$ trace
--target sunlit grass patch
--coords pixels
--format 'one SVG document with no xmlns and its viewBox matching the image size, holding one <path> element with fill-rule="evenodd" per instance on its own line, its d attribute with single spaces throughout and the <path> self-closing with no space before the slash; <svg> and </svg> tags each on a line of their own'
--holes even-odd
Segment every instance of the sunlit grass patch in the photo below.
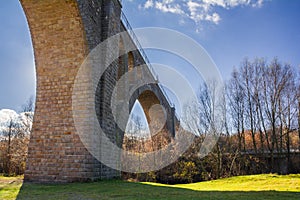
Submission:
<svg viewBox="0 0 300 200">
<path fill-rule="evenodd" d="M 288 175 L 266 174 L 262 174 L 263 175 L 240 176 L 210 181 L 196 183 L 186 184 L 173 185 L 172 187 L 188 189 L 199 191 L 283 191 L 296 192 L 300 192 L 300 174 Z M 162 186 L 170 186 L 168 185 L 152 183 L 145 183 L 148 184 Z"/>
<path fill-rule="evenodd" d="M 14 177 L 10 177 L 0 176 L 0 199 L 15 199 L 18 194 L 23 182 L 23 176 Z"/>
</svg>

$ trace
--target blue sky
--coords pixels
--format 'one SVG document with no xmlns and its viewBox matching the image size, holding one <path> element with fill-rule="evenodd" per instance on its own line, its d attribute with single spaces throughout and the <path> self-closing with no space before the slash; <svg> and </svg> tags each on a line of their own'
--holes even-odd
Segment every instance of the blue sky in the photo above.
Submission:
<svg viewBox="0 0 300 200">
<path fill-rule="evenodd" d="M 238 66 L 244 57 L 264 57 L 270 60 L 276 56 L 282 61 L 287 62 L 299 69 L 300 65 L 300 1 L 296 0 L 285 1 L 281 0 L 187 0 L 123 0 L 123 10 L 133 28 L 150 27 L 161 27 L 173 29 L 182 32 L 195 40 L 206 49 L 218 67 L 224 79 L 228 79 L 234 66 Z M 0 11 L 0 110 L 6 108 L 17 110 L 30 96 L 35 94 L 35 76 L 33 52 L 29 33 L 25 17 L 18 0 L 1 1 Z M 170 55 L 148 51 L 151 62 L 169 65 L 180 65 L 182 61 L 175 59 Z M 182 73 L 188 73 L 187 69 L 183 69 Z"/>
<path fill-rule="evenodd" d="M 187 10 L 183 14 L 179 14 L 162 11 L 155 3 L 164 1 L 152 1 L 155 6 L 145 9 L 145 1 L 131 0 L 133 1 L 124 1 L 124 11 L 133 27 L 156 26 L 174 29 L 186 34 L 194 39 L 205 48 L 215 62 L 222 74 L 224 79 L 228 79 L 233 66 L 238 66 L 244 57 L 254 58 L 255 57 L 264 57 L 269 60 L 276 56 L 281 60 L 289 63 L 299 68 L 300 62 L 300 1 L 294 0 L 285 1 L 281 0 L 263 1 L 261 5 L 246 4 L 240 3 L 233 7 L 211 6 L 210 13 L 217 13 L 221 19 L 217 23 L 210 21 L 196 21 L 188 17 L 190 14 Z M 180 5 L 183 7 L 186 1 L 170 1 L 165 4 L 169 6 Z M 172 60 L 166 61 L 164 59 L 153 57 L 151 60 L 151 54 L 149 54 L 150 60 L 154 62 L 163 60 L 168 64 L 172 64 Z M 249 2 L 241 0 L 230 0 L 226 2 Z M 223 2 L 222 0 L 206 1 L 209 2 Z M 258 1 L 249 1 L 255 4 Z M 193 1 L 197 3 L 203 1 Z M 200 8 L 198 12 L 202 13 Z M 136 10 L 137 7 L 141 9 Z"/>
<path fill-rule="evenodd" d="M 6 108 L 17 110 L 20 110 L 20 106 L 27 101 L 30 96 L 35 94 L 35 77 L 33 51 L 28 27 L 22 9 L 18 0 L 12 0 L 8 1 L 1 1 L 0 10 L 0 110 Z"/>
</svg>

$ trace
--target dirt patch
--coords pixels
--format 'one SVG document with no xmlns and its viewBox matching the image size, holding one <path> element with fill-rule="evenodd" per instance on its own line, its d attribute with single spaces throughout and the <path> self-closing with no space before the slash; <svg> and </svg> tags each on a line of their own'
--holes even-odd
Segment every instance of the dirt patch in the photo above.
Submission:
<svg viewBox="0 0 300 200">
<path fill-rule="evenodd" d="M 1 177 L 0 180 L 0 184 L 3 185 L 14 184 L 18 184 L 23 183 L 23 178 L 17 177 Z"/>
</svg>

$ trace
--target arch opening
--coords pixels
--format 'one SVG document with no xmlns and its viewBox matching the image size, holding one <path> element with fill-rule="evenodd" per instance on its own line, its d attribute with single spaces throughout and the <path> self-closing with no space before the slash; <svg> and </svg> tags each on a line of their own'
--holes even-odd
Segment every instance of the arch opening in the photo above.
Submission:
<svg viewBox="0 0 300 200">
<path fill-rule="evenodd" d="M 134 73 L 132 73 L 135 66 L 134 59 L 134 57 L 133 52 L 128 52 L 127 57 L 128 55 L 128 69 L 129 77 L 128 75 L 129 81 L 128 79 L 129 83 L 129 84 L 133 84 L 135 82 L 136 78 L 135 76 L 137 75 Z"/>
<path fill-rule="evenodd" d="M 36 95 L 36 77 L 33 48 L 30 31 L 24 10 L 18 1 L 8 1 L 3 4 L 0 9 L 1 25 L 2 26 L 1 33 L 0 67 L 6 70 L 0 74 L 0 80 L 4 83 L 0 85 L 0 92 L 1 96 L 0 101 L 0 109 L 11 109 L 18 112 L 24 109 L 20 107 L 25 104 L 30 98 L 34 99 Z"/>
<path fill-rule="evenodd" d="M 147 139 L 150 137 L 150 132 L 146 116 L 140 103 L 137 99 L 136 101 L 129 116 L 129 117 L 125 131 L 125 132 L 124 136 L 126 137 Z"/>
<path fill-rule="evenodd" d="M 119 55 L 118 62 L 117 79 L 116 78 L 117 82 L 126 72 L 127 70 L 128 72 L 128 68 L 127 63 L 128 57 L 125 53 L 124 42 L 122 37 L 120 37 L 119 44 Z"/>
<path fill-rule="evenodd" d="M 161 105 L 160 100 L 154 92 L 150 90 L 145 90 L 136 98 L 134 104 L 130 106 L 130 110 L 131 110 L 127 125 L 124 136 L 123 143 L 123 149 L 127 151 L 132 151 L 136 153 L 146 153 L 158 150 L 163 147 L 168 145 L 170 141 L 170 134 L 167 129 L 166 121 L 167 113 Z"/>
<path fill-rule="evenodd" d="M 128 52 L 128 71 L 130 71 L 135 67 L 134 60 L 134 56 L 132 52 Z"/>
</svg>

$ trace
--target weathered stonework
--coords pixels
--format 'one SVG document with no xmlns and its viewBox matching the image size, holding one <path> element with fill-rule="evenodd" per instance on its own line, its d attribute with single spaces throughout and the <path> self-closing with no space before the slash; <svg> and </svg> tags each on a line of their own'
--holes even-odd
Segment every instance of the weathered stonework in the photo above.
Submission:
<svg viewBox="0 0 300 200">
<path fill-rule="evenodd" d="M 80 66 L 90 51 L 100 43 L 109 37 L 125 30 L 120 19 L 121 5 L 118 0 L 20 0 L 26 15 L 31 34 L 34 51 L 37 79 L 37 95 L 33 129 L 31 136 L 25 175 L 25 181 L 46 182 L 67 182 L 84 181 L 120 177 L 120 172 L 112 169 L 102 164 L 90 154 L 82 143 L 76 131 L 72 114 L 72 95 L 75 79 Z M 104 129 L 111 141 L 121 146 L 124 134 L 115 124 L 110 105 L 113 89 L 120 74 L 128 71 L 128 55 L 123 55 L 120 59 L 112 63 L 101 77 L 95 97 L 91 100 L 88 95 L 89 91 L 82 91 L 81 96 L 89 101 L 94 101 L 100 125 Z M 159 87 L 155 84 L 139 88 L 134 94 L 130 102 L 131 109 L 135 100 L 140 99 L 147 117 L 149 107 L 155 103 L 163 104 L 167 108 L 167 120 L 166 127 L 174 135 L 174 110 L 169 105 Z M 108 47 L 104 55 L 109 57 L 111 53 L 122 51 L 121 44 L 117 40 L 115 45 Z M 134 66 L 146 63 L 138 50 L 131 53 L 134 58 Z M 111 158 L 115 161 L 120 158 Z M 142 78 L 142 74 L 137 75 Z"/>
</svg>

